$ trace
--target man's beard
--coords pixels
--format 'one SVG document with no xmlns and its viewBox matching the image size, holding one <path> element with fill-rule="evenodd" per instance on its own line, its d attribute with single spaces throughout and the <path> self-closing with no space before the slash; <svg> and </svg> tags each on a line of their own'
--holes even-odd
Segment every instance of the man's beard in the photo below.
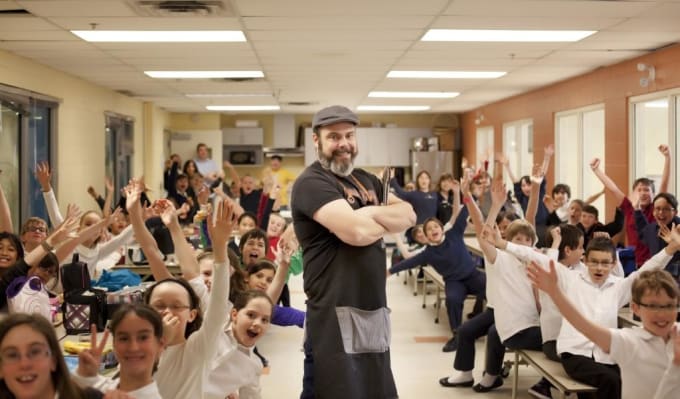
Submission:
<svg viewBox="0 0 680 399">
<path fill-rule="evenodd" d="M 330 157 L 326 157 L 323 153 L 323 149 L 320 140 L 317 147 L 317 157 L 322 167 L 329 170 L 333 173 L 340 176 L 349 176 L 352 172 L 354 167 L 353 162 L 357 154 L 356 151 L 352 153 L 350 160 L 346 163 L 337 162 L 335 159 L 336 155 L 343 151 L 334 151 Z"/>
</svg>

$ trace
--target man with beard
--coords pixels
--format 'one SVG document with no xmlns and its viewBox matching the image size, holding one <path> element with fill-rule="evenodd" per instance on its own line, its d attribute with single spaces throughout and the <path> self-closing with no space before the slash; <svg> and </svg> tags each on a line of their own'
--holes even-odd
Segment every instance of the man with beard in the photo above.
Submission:
<svg viewBox="0 0 680 399">
<path fill-rule="evenodd" d="M 386 261 L 382 237 L 388 233 L 401 232 L 415 223 L 415 214 L 411 206 L 392 195 L 385 201 L 381 182 L 376 177 L 361 169 L 354 169 L 353 163 L 358 151 L 356 140 L 356 126 L 359 122 L 357 115 L 344 106 L 332 106 L 320 110 L 313 118 L 313 138 L 317 151 L 318 161 L 307 167 L 294 183 L 292 194 L 292 210 L 295 232 L 303 249 L 304 289 L 308 298 L 307 308 L 305 352 L 306 356 L 302 398 L 398 398 L 390 366 L 390 323 L 385 291 Z"/>
</svg>

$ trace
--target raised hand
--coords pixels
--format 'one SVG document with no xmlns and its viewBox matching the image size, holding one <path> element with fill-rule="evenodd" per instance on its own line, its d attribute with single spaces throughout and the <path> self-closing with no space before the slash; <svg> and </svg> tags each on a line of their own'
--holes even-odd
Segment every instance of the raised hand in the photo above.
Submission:
<svg viewBox="0 0 680 399">
<path fill-rule="evenodd" d="M 47 192 L 52 188 L 50 183 L 51 179 L 51 173 L 49 164 L 43 160 L 43 162 L 39 162 L 36 166 L 34 173 L 36 178 L 41 186 L 43 192 Z"/>
<path fill-rule="evenodd" d="M 126 199 L 126 208 L 128 212 L 132 211 L 135 206 L 139 202 L 143 188 L 139 181 L 136 179 L 132 179 L 129 183 L 123 190 L 125 192 L 124 196 Z"/>
<path fill-rule="evenodd" d="M 91 328 L 90 349 L 87 349 L 79 353 L 78 357 L 79 357 L 78 367 L 77 371 L 80 376 L 87 377 L 93 377 L 97 375 L 100 368 L 102 354 L 109 336 L 109 331 L 105 330 L 103 334 L 102 339 L 98 344 L 97 341 L 97 332 L 96 325 L 92 323 Z"/>
<path fill-rule="evenodd" d="M 549 271 L 546 270 L 538 264 L 532 261 L 527 268 L 527 275 L 533 286 L 551 295 L 558 291 L 558 279 L 554 261 L 550 259 Z"/>
<path fill-rule="evenodd" d="M 78 219 L 82 216 L 82 212 L 79 207 L 75 204 L 68 204 L 67 207 L 66 218 L 71 218 Z"/>
<path fill-rule="evenodd" d="M 561 234 L 561 230 L 559 226 L 556 226 L 550 230 L 550 232 L 553 242 L 553 247 L 555 247 L 556 242 L 558 247 L 561 242 L 562 237 Z"/>
<path fill-rule="evenodd" d="M 49 239 L 48 244 L 54 246 L 64 241 L 68 238 L 72 238 L 77 237 L 76 231 L 79 225 L 79 217 L 68 216 L 61 224 L 57 226 L 50 236 Z"/>
<path fill-rule="evenodd" d="M 155 212 L 161 219 L 163 223 L 167 226 L 171 224 L 176 218 L 176 209 L 173 203 L 166 199 L 159 199 L 154 202 L 152 206 Z"/>
<path fill-rule="evenodd" d="M 542 165 L 538 164 L 535 164 L 532 169 L 532 173 L 530 177 L 531 182 L 534 184 L 541 184 L 544 178 L 544 174 L 543 170 Z"/>
<path fill-rule="evenodd" d="M 494 180 L 491 185 L 491 193 L 492 205 L 498 206 L 502 206 L 505 202 L 507 198 L 507 192 L 505 184 L 500 180 Z"/>
<path fill-rule="evenodd" d="M 468 195 L 470 194 L 471 174 L 468 170 L 464 170 L 462 178 L 461 176 L 461 188 L 463 195 Z"/>
<path fill-rule="evenodd" d="M 105 187 L 107 191 L 107 193 L 111 193 L 114 191 L 114 187 L 113 183 L 110 178 L 106 177 L 105 180 Z"/>
<path fill-rule="evenodd" d="M 496 225 L 491 226 L 487 224 L 483 224 L 481 237 L 494 246 L 498 247 L 503 240 L 499 230 Z"/>
<path fill-rule="evenodd" d="M 590 163 L 589 165 L 590 165 L 591 170 L 595 171 L 596 170 L 600 167 L 601 161 L 599 158 L 593 158 Z"/>
<path fill-rule="evenodd" d="M 670 157 L 670 149 L 668 145 L 662 144 L 658 146 L 658 148 L 659 152 L 665 157 Z"/>
<path fill-rule="evenodd" d="M 499 152 L 497 153 L 496 154 L 495 159 L 500 163 L 505 166 L 509 165 L 509 161 L 507 157 L 504 153 Z"/>
<path fill-rule="evenodd" d="M 550 144 L 544 148 L 544 157 L 548 158 L 553 156 L 555 151 L 554 146 L 553 144 Z"/>
<path fill-rule="evenodd" d="M 218 245 L 224 246 L 229 241 L 235 221 L 234 219 L 233 204 L 228 200 L 223 200 L 216 203 L 216 209 L 212 210 L 215 214 L 210 216 L 212 221 L 208 223 L 208 231 L 214 247 Z"/>
</svg>

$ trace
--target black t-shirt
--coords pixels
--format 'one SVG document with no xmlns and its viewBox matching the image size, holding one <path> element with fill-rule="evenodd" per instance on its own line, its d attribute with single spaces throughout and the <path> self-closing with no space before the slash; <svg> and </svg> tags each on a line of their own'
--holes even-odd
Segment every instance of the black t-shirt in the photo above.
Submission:
<svg viewBox="0 0 680 399">
<path fill-rule="evenodd" d="M 239 203 L 245 211 L 250 212 L 257 215 L 260 198 L 262 194 L 262 189 L 256 189 L 247 194 L 244 193 L 242 188 L 240 192 Z"/>
<path fill-rule="evenodd" d="M 386 306 L 385 289 L 385 254 L 381 239 L 365 247 L 357 247 L 344 243 L 333 233 L 313 219 L 314 214 L 325 204 L 340 199 L 345 199 L 354 210 L 364 206 L 379 205 L 382 201 L 382 185 L 377 177 L 360 169 L 355 169 L 351 174 L 360 184 L 350 177 L 340 177 L 323 168 L 319 163 L 315 162 L 305 170 L 295 182 L 292 192 L 292 212 L 296 235 L 303 249 L 304 279 L 304 288 L 311 304 L 323 306 L 352 306 L 367 310 L 371 310 Z"/>
</svg>

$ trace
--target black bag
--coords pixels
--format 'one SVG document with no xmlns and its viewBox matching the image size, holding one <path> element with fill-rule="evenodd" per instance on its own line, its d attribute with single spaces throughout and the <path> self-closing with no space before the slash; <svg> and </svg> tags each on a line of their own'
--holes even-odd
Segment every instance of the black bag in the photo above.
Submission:
<svg viewBox="0 0 680 399">
<path fill-rule="evenodd" d="M 60 266 L 60 275 L 64 294 L 76 291 L 81 292 L 90 288 L 91 286 L 91 279 L 88 268 L 86 263 L 79 261 L 79 257 L 78 253 L 74 253 L 71 263 Z"/>
<path fill-rule="evenodd" d="M 72 291 L 64 294 L 64 302 L 62 306 L 63 314 L 63 322 L 66 333 L 70 335 L 90 332 L 90 325 L 95 324 L 98 332 L 104 331 L 107 319 L 106 312 L 106 292 L 96 289 L 88 289 L 86 290 Z"/>
</svg>

